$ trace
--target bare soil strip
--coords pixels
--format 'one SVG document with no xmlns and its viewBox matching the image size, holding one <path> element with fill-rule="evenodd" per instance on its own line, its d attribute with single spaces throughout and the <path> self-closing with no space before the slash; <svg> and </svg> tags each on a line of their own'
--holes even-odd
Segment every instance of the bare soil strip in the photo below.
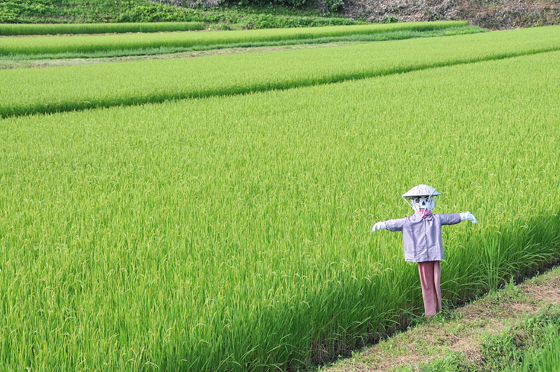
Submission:
<svg viewBox="0 0 560 372">
<path fill-rule="evenodd" d="M 154 59 L 163 59 L 186 58 L 200 57 L 216 55 L 236 54 L 247 53 L 262 53 L 281 50 L 287 50 L 334 47 L 353 44 L 368 43 L 374 43 L 358 41 L 356 42 L 337 42 L 321 44 L 308 44 L 279 46 L 257 47 L 234 48 L 228 49 L 218 49 L 203 51 L 197 51 L 157 55 L 146 55 L 115 57 L 93 58 L 52 59 L 38 60 L 0 60 L 0 69 L 32 68 L 96 64 L 115 62 L 136 61 Z"/>
<path fill-rule="evenodd" d="M 481 345 L 485 336 L 495 334 L 516 323 L 522 318 L 540 313 L 546 313 L 560 305 L 560 268 L 556 268 L 540 276 L 532 278 L 517 286 L 511 285 L 502 290 L 491 293 L 479 300 L 450 312 L 442 318 L 429 321 L 405 332 L 396 335 L 373 346 L 353 354 L 352 358 L 342 360 L 330 366 L 321 368 L 321 371 L 340 372 L 390 371 L 404 365 L 411 365 L 412 369 L 420 372 L 419 365 L 455 353 L 462 353 L 470 364 L 480 365 L 482 361 Z"/>
</svg>

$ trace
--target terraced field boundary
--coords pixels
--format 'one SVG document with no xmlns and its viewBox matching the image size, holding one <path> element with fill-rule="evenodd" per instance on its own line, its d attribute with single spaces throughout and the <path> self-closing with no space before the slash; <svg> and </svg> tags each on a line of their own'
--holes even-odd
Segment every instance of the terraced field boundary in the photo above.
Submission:
<svg viewBox="0 0 560 372">
<path fill-rule="evenodd" d="M 256 54 L 244 54 L 206 57 L 202 59 L 157 60 L 82 66 L 71 66 L 45 69 L 9 70 L 0 71 L 0 78 L 4 83 L 1 87 L 0 117 L 4 117 L 81 110 L 102 107 L 162 102 L 170 100 L 232 95 L 333 83 L 453 65 L 501 59 L 560 50 L 560 26 L 438 38 L 408 40 L 385 43 L 356 45 L 333 48 L 284 51 Z"/>
<path fill-rule="evenodd" d="M 173 33 L 126 35 L 37 37 L 21 38 L 0 38 L 0 56 L 31 56 L 39 54 L 72 53 L 90 53 L 98 51 L 118 50 L 122 51 L 140 49 L 172 47 L 188 48 L 201 45 L 220 45 L 235 44 L 242 47 L 246 42 L 249 46 L 253 43 L 305 39 L 313 39 L 338 36 L 346 36 L 358 34 L 372 34 L 397 31 L 425 31 L 442 29 L 467 25 L 467 21 L 439 21 L 437 22 L 423 22 L 384 24 L 316 27 L 231 31 L 223 31 L 196 33 Z"/>
<path fill-rule="evenodd" d="M 12 56 L 0 56 L 0 63 L 23 62 L 34 60 L 82 59 L 140 56 L 159 56 L 167 54 L 171 54 L 189 52 L 212 51 L 216 51 L 235 48 L 249 48 L 302 45 L 313 45 L 326 44 L 336 42 L 348 42 L 346 43 L 402 40 L 414 38 L 420 38 L 474 34 L 489 32 L 476 26 L 460 26 L 435 30 L 423 30 L 425 31 L 405 30 L 389 31 L 381 33 L 365 34 L 356 34 L 339 36 L 321 37 L 309 39 L 286 39 L 274 41 L 254 41 L 235 43 L 205 45 L 201 44 L 190 47 L 159 47 L 123 50 L 107 50 L 83 53 L 68 52 L 62 53 L 57 53 L 35 54 L 31 56 L 20 55 Z"/>
<path fill-rule="evenodd" d="M 79 24 L 0 24 L 0 35 L 6 36 L 19 35 L 47 35 L 70 34 L 93 34 L 116 33 L 141 32 L 143 33 L 156 32 L 187 31 L 204 30 L 204 22 L 160 22 L 142 23 L 99 23 L 95 24 L 91 23 Z"/>
<path fill-rule="evenodd" d="M 389 41 L 446 36 L 473 34 L 488 32 L 475 26 L 460 27 L 433 31 L 398 31 L 367 35 L 354 35 L 343 37 L 337 37 L 303 40 L 287 40 L 279 42 L 268 42 L 256 43 L 246 47 L 237 47 L 235 44 L 231 45 L 200 47 L 191 48 L 187 51 L 179 52 L 165 48 L 150 50 L 144 50 L 141 54 L 136 51 L 129 53 L 99 52 L 81 59 L 75 55 L 69 54 L 60 55 L 58 59 L 49 54 L 43 59 L 39 54 L 32 59 L 22 58 L 0 58 L 0 69 L 37 68 L 112 63 L 159 59 L 171 59 L 188 58 L 230 54 L 251 53 L 259 53 L 284 50 L 337 47 L 360 43 L 379 41 Z"/>
<path fill-rule="evenodd" d="M 351 358 L 344 359 L 318 370 L 325 372 L 378 372 L 385 371 L 400 372 L 427 371 L 449 372 L 454 371 L 553 371 L 558 365 L 559 353 L 555 352 L 556 364 L 550 364 L 548 368 L 535 368 L 539 363 L 540 352 L 546 345 L 548 327 L 555 327 L 557 337 L 560 320 L 560 268 L 557 267 L 540 275 L 528 279 L 517 285 L 511 281 L 502 289 L 494 291 L 473 302 L 461 307 L 447 310 L 429 321 L 419 317 L 412 323 L 410 328 L 382 341 L 378 344 L 353 353 Z"/>
</svg>

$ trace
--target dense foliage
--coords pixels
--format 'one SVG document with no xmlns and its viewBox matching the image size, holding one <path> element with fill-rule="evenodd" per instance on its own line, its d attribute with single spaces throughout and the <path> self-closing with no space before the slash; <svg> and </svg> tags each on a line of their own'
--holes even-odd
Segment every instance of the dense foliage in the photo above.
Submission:
<svg viewBox="0 0 560 372">
<path fill-rule="evenodd" d="M 332 17 L 318 17 L 316 12 L 311 12 L 309 16 L 302 16 L 302 11 L 275 11 L 276 7 L 270 6 L 251 8 L 224 7 L 209 9 L 198 9 L 151 2 L 147 0 L 93 0 L 86 3 L 78 0 L 0 0 L 0 23 L 82 23 L 121 22 L 194 22 L 219 23 L 233 27 L 256 28 L 298 27 L 353 24 L 349 19 Z"/>
</svg>

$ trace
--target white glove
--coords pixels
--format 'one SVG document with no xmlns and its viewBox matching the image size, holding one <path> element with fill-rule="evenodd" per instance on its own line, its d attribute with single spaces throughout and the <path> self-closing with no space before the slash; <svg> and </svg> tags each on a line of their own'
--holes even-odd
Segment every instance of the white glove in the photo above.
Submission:
<svg viewBox="0 0 560 372">
<path fill-rule="evenodd" d="M 379 222 L 375 224 L 372 229 L 372 232 L 379 230 L 387 229 L 385 222 Z"/>
<path fill-rule="evenodd" d="M 469 220 L 474 224 L 478 223 L 477 222 L 477 220 L 473 214 L 469 212 L 462 212 L 464 213 L 460 213 L 461 221 L 468 220 Z"/>
</svg>

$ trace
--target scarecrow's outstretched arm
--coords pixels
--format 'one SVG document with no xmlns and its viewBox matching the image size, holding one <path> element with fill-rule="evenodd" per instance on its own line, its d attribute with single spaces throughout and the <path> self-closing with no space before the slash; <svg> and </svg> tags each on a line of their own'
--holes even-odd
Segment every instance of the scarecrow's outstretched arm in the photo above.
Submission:
<svg viewBox="0 0 560 372">
<path fill-rule="evenodd" d="M 475 224 L 477 223 L 477 219 L 475 217 L 472 213 L 467 211 L 467 212 L 460 213 L 461 221 L 468 220 Z"/>
<path fill-rule="evenodd" d="M 390 231 L 402 231 L 405 223 L 406 222 L 406 218 L 402 218 L 400 219 L 392 219 L 380 222 L 378 222 L 373 226 L 372 231 L 373 232 L 386 229 Z"/>
<path fill-rule="evenodd" d="M 374 232 L 378 230 L 382 230 L 387 229 L 385 222 L 377 222 L 374 226 L 373 225 L 372 232 Z"/>
</svg>

